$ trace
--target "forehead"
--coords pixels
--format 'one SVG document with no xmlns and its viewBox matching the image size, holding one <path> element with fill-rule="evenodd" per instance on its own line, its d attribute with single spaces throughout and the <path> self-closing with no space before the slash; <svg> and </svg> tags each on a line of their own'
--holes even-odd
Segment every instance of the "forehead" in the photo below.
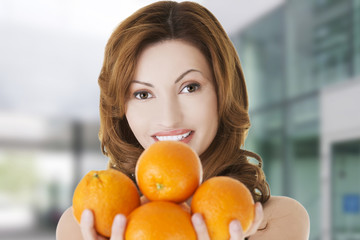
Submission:
<svg viewBox="0 0 360 240">
<path fill-rule="evenodd" d="M 195 69 L 199 70 L 207 76 L 211 80 L 211 70 L 208 61 L 199 49 L 192 44 L 182 40 L 167 40 L 165 41 L 159 42 L 148 46 L 142 51 L 138 59 L 135 71 L 135 79 L 140 80 L 146 80 L 142 78 L 149 78 L 152 76 L 157 77 L 161 75 L 167 76 L 180 74 L 189 69 Z"/>
</svg>

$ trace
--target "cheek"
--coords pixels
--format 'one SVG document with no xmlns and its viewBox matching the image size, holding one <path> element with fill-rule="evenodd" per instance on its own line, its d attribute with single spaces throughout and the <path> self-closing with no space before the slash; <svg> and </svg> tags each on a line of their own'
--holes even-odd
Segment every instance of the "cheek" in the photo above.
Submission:
<svg viewBox="0 0 360 240">
<path fill-rule="evenodd" d="M 207 94 L 209 95 L 203 95 L 195 101 L 193 101 L 189 102 L 186 108 L 187 110 L 183 112 L 187 112 L 187 119 L 191 120 L 193 123 L 197 123 L 201 128 L 207 128 L 204 130 L 209 131 L 214 131 L 213 129 L 214 127 L 216 132 L 217 130 L 218 114 L 217 101 L 216 96 L 211 94 Z"/>
<path fill-rule="evenodd" d="M 193 126 L 196 131 L 195 135 L 196 137 L 191 141 L 192 146 L 199 156 L 208 148 L 215 137 L 218 129 L 218 120 L 217 101 L 212 99 L 205 99 L 203 98 L 201 102 L 193 103 L 189 108 L 193 110 L 187 112 L 186 119 L 189 126 Z"/>
<path fill-rule="evenodd" d="M 211 93 L 213 94 L 208 94 L 206 98 L 202 101 L 202 112 L 205 119 L 202 120 L 206 123 L 211 122 L 213 122 L 218 119 L 218 114 L 217 99 L 215 93 Z"/>
<path fill-rule="evenodd" d="M 217 102 L 213 102 L 211 101 L 205 106 L 204 107 L 202 120 L 203 124 L 206 128 L 206 136 L 207 134 L 211 143 L 213 138 L 214 138 L 218 128 L 218 119 Z"/>
<path fill-rule="evenodd" d="M 218 113 L 217 98 L 215 93 L 211 94 L 210 93 L 204 102 L 203 111 L 203 119 L 202 119 L 204 126 L 206 126 L 206 134 L 209 141 L 208 144 L 210 144 L 214 138 L 217 132 L 218 128 Z"/>
<path fill-rule="evenodd" d="M 127 104 L 126 112 L 125 114 L 128 121 L 128 123 L 135 136 L 139 141 L 139 135 L 144 131 L 144 127 L 148 126 L 145 123 L 149 120 L 144 116 L 149 116 L 148 111 L 150 110 L 142 107 L 137 104 L 136 104 L 131 103 L 131 102 Z"/>
</svg>

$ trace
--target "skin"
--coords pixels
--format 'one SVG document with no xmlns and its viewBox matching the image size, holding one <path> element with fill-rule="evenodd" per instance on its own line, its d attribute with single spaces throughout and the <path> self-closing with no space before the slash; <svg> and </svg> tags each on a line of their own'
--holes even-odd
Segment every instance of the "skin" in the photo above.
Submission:
<svg viewBox="0 0 360 240">
<path fill-rule="evenodd" d="M 156 136 L 179 136 L 190 132 L 189 136 L 182 140 L 188 144 L 200 155 L 206 150 L 214 138 L 216 134 L 218 127 L 217 97 L 210 67 L 207 61 L 201 52 L 195 47 L 185 42 L 178 40 L 161 42 L 146 48 L 141 54 L 136 68 L 134 80 L 131 85 L 130 90 L 130 97 L 126 105 L 126 116 L 132 131 L 139 142 L 145 149 L 158 140 Z"/>
<path fill-rule="evenodd" d="M 186 42 L 178 40 L 168 40 L 147 47 L 140 56 L 133 81 L 130 88 L 130 97 L 126 104 L 126 116 L 131 128 L 139 142 L 145 149 L 158 140 L 156 136 L 165 137 L 184 134 L 188 137 L 181 140 L 188 144 L 200 155 L 208 148 L 215 136 L 218 126 L 217 98 L 210 67 L 201 52 L 194 46 Z M 252 239 L 292 239 L 299 240 L 308 239 L 309 233 L 309 218 L 306 211 L 299 203 L 292 199 L 284 197 L 272 197 L 263 206 L 257 202 L 255 206 L 255 219 L 247 232 L 243 232 L 239 220 L 233 220 L 229 225 L 230 240 L 241 240 L 250 235 Z M 65 211 L 58 224 L 57 233 L 57 239 L 84 239 L 88 240 L 105 239 L 97 234 L 94 228 L 94 218 L 91 210 L 85 210 L 82 215 L 80 225 L 75 221 L 71 207 Z M 206 225 L 200 213 L 194 213 L 191 218 L 198 240 L 210 240 Z M 126 217 L 120 214 L 114 218 L 111 240 L 123 240 L 126 224 Z M 142 203 L 146 203 L 146 199 L 142 198 Z"/>
</svg>

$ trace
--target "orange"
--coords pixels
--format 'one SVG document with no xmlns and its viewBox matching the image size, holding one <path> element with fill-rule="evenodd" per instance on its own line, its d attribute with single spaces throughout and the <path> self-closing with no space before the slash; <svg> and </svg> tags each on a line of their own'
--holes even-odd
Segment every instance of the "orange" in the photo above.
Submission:
<svg viewBox="0 0 360 240">
<path fill-rule="evenodd" d="M 253 221 L 255 212 L 255 205 L 251 194 L 247 187 L 244 184 L 237 180 L 226 176 L 219 176 L 208 179 L 195 191 L 191 204 L 191 209 L 192 213 L 201 213 L 207 225 L 209 234 L 211 239 L 221 240 L 230 239 L 229 230 L 229 225 L 232 220 L 238 219 L 240 222 L 245 233 L 248 229 Z"/>
<path fill-rule="evenodd" d="M 196 234 L 192 225 L 190 213 L 182 209 L 182 207 L 174 203 L 162 201 L 156 201 L 147 203 L 134 210 L 128 217 L 127 221 L 127 225 L 125 233 L 125 240 L 189 240 L 196 239 Z"/>
<path fill-rule="evenodd" d="M 190 197 L 195 191 L 201 182 L 202 178 L 202 167 L 201 162 L 197 154 L 191 147 L 184 143 L 176 141 L 158 141 L 147 148 L 140 156 L 136 165 L 135 173 L 137 183 L 142 193 L 151 201 L 156 201 L 160 200 L 176 202 L 179 203 L 184 201 Z"/>
<path fill-rule="evenodd" d="M 84 176 L 78 184 L 74 192 L 73 199 L 73 207 L 74 215 L 78 222 L 80 222 L 81 216 L 84 209 L 90 209 L 93 211 L 95 219 L 95 228 L 98 233 L 106 237 L 110 237 L 111 233 L 111 228 L 113 220 L 116 214 L 121 213 L 127 216 L 132 211 L 140 205 L 140 197 L 135 185 L 131 179 L 121 172 L 113 169 L 107 169 L 109 170 L 91 171 Z"/>
<path fill-rule="evenodd" d="M 191 209 L 187 202 L 181 202 L 183 203 L 178 203 L 179 206 L 183 208 L 182 209 L 189 213 L 191 213 Z M 140 197 L 141 205 L 145 204 L 151 201 L 149 200 L 148 200 L 144 195 Z"/>
</svg>

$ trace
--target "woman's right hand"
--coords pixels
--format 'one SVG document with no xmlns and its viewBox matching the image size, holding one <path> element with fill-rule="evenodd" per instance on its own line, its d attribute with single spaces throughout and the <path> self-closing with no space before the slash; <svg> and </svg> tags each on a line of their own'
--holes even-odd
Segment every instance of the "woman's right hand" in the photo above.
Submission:
<svg viewBox="0 0 360 240">
<path fill-rule="evenodd" d="M 94 216 L 91 210 L 87 209 L 85 210 L 84 210 L 81 217 L 80 226 L 82 235 L 84 240 L 104 240 L 108 238 L 106 238 L 97 234 L 97 233 L 94 226 Z M 126 217 L 122 214 L 117 214 L 114 219 L 112 226 L 111 236 L 110 240 L 123 240 L 124 236 L 125 226 L 126 228 Z"/>
<path fill-rule="evenodd" d="M 84 240 L 103 240 L 108 239 L 98 234 L 97 233 L 94 226 L 94 217 L 92 211 L 88 209 L 85 209 L 82 214 L 80 224 L 81 232 Z M 114 219 L 112 227 L 111 237 L 110 240 L 122 240 L 124 239 L 124 235 L 126 224 L 126 217 L 122 214 L 117 214 Z M 145 204 L 150 201 L 144 196 L 141 196 L 140 201 L 141 199 L 141 205 Z"/>
<path fill-rule="evenodd" d="M 229 226 L 230 240 L 242 240 L 247 237 L 251 235 L 255 234 L 263 219 L 263 209 L 261 203 L 257 202 L 255 205 L 255 217 L 250 228 L 246 231 L 248 232 L 243 232 L 240 222 L 238 220 L 234 220 L 230 222 Z M 206 224 L 204 219 L 200 213 L 194 213 L 191 218 L 197 237 L 198 240 L 210 240 Z"/>
</svg>

